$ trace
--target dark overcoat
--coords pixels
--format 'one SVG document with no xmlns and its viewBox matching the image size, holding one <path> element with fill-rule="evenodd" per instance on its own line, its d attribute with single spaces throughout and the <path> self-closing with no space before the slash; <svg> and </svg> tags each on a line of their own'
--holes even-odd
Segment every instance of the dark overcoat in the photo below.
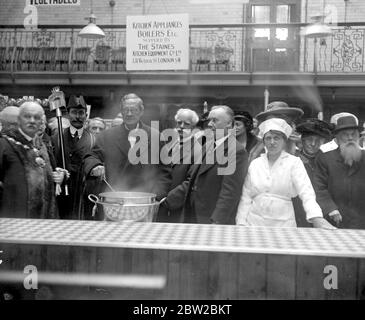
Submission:
<svg viewBox="0 0 365 320">
<path fill-rule="evenodd" d="M 85 128 L 81 137 L 77 141 L 71 136 L 70 128 L 66 128 L 63 133 L 66 168 L 70 174 L 70 178 L 66 181 L 69 191 L 69 196 L 65 195 L 65 191 L 63 187 L 62 194 L 57 197 L 57 200 L 61 217 L 75 219 L 83 218 L 83 196 L 84 188 L 83 159 L 87 152 L 89 152 L 95 143 L 95 137 Z M 56 161 L 58 167 L 63 167 L 59 137 L 58 133 L 52 137 L 52 140 L 54 148 L 54 154 Z"/>
<path fill-rule="evenodd" d="M 336 209 L 340 211 L 343 220 L 340 226 L 341 228 L 360 229 L 365 229 L 365 150 L 362 151 L 362 158 L 358 163 L 354 163 L 351 167 L 345 164 L 338 148 L 327 152 L 320 151 L 316 158 L 313 182 L 318 202 L 322 209 L 325 215 Z"/>
<path fill-rule="evenodd" d="M 243 146 L 234 139 L 235 148 L 228 148 L 228 140 L 217 148 L 217 154 L 220 155 L 219 148 L 223 149 L 223 153 L 228 160 L 228 163 L 235 163 L 235 168 L 230 174 L 218 174 L 218 168 L 224 168 L 228 165 L 223 163 L 223 161 L 218 161 L 216 157 L 214 163 L 210 164 L 205 161 L 200 164 L 193 164 L 189 169 L 187 179 L 181 184 L 170 192 L 167 198 L 167 202 L 170 208 L 174 209 L 183 206 L 184 210 L 184 221 L 194 223 L 210 223 L 214 222 L 222 224 L 234 224 L 236 214 L 239 201 L 241 196 L 244 179 L 247 173 L 248 165 L 248 155 Z"/>
<path fill-rule="evenodd" d="M 173 160 L 172 159 L 171 172 L 171 180 L 170 191 L 177 187 L 184 182 L 187 178 L 189 169 L 193 162 L 194 143 L 196 139 L 192 136 L 187 139 L 179 143 L 180 146 L 181 147 L 175 150 L 173 145 L 169 154 Z M 165 206 L 161 206 L 158 217 L 158 222 L 163 222 L 178 223 L 183 222 L 183 208 L 170 209 Z"/>
<path fill-rule="evenodd" d="M 130 151 L 131 145 L 128 139 L 129 132 L 124 125 L 116 126 L 104 131 L 97 136 L 95 145 L 91 151 L 85 156 L 84 163 L 84 171 L 87 177 L 89 177 L 92 169 L 99 165 L 105 166 L 107 181 L 112 185 L 115 190 L 122 191 L 134 191 L 155 193 L 158 200 L 167 195 L 171 181 L 171 170 L 170 166 L 160 163 L 159 154 L 161 148 L 161 144 L 159 140 L 159 132 L 140 122 L 139 128 L 145 133 L 144 138 L 147 139 L 147 145 L 143 145 L 142 140 L 136 141 L 135 147 Z M 152 159 L 151 154 L 152 148 L 158 158 Z M 154 143 L 151 143 L 151 135 L 152 131 L 154 135 Z M 147 162 L 141 161 L 138 164 L 138 159 L 147 160 Z M 111 191 L 105 185 L 104 187 L 105 191 Z M 133 158 L 129 158 L 129 153 Z"/>
</svg>

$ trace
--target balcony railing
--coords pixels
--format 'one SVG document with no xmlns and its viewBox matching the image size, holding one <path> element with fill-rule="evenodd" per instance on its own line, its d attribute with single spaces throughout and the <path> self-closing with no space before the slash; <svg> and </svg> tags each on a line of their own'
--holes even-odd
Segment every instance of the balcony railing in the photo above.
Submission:
<svg viewBox="0 0 365 320">
<path fill-rule="evenodd" d="M 333 32 L 331 36 L 319 39 L 315 48 L 313 39 L 306 39 L 300 34 L 305 24 L 281 24 L 255 25 L 251 24 L 231 25 L 219 25 L 190 26 L 190 71 L 195 72 L 282 72 L 286 71 L 301 72 L 314 72 L 314 50 L 317 50 L 317 72 L 341 73 L 352 72 L 360 73 L 365 72 L 364 60 L 365 36 L 365 23 L 357 24 L 341 24 L 332 28 Z M 102 26 L 106 36 L 103 40 L 88 40 L 78 37 L 79 28 L 62 28 L 58 26 L 46 26 L 34 31 L 25 30 L 19 26 L 9 26 L 0 28 L 0 71 L 11 72 L 53 71 L 60 72 L 91 72 L 95 71 L 112 72 L 126 72 L 126 43 L 125 26 Z"/>
</svg>

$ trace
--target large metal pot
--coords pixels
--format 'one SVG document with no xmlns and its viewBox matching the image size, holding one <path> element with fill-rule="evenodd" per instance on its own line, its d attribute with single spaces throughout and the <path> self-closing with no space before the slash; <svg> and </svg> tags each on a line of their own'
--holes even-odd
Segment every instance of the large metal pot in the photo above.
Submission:
<svg viewBox="0 0 365 320">
<path fill-rule="evenodd" d="M 120 204 L 148 204 L 152 203 L 156 201 L 156 194 L 152 193 L 138 192 L 105 192 L 99 194 L 99 200 L 100 202 Z"/>
<path fill-rule="evenodd" d="M 105 192 L 107 193 L 102 193 L 97 196 L 92 194 L 88 195 L 89 200 L 92 201 L 95 205 L 93 209 L 93 217 L 97 209 L 98 204 L 102 206 L 106 220 L 119 221 L 137 221 L 154 222 L 160 204 L 164 199 L 160 202 L 156 201 L 156 195 L 152 193 L 136 192 Z"/>
</svg>

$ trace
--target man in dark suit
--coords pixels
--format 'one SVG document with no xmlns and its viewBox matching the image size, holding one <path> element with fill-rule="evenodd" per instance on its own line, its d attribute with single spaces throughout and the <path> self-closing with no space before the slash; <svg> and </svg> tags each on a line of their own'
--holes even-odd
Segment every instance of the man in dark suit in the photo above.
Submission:
<svg viewBox="0 0 365 320">
<path fill-rule="evenodd" d="M 358 118 L 354 115 L 349 113 L 340 113 L 333 116 L 331 120 L 335 125 L 334 134 L 335 138 L 333 143 L 322 144 L 321 149 L 315 159 L 315 165 L 313 179 L 313 184 L 316 194 L 317 202 L 321 207 L 324 215 L 327 219 L 338 227 L 348 229 L 365 229 L 365 216 L 364 212 L 365 202 L 365 151 L 359 146 L 360 129 Z"/>
<path fill-rule="evenodd" d="M 170 151 L 172 166 L 172 174 L 171 172 L 172 179 L 170 189 L 173 189 L 182 183 L 186 180 L 188 171 L 192 163 L 192 151 L 194 139 L 194 135 L 201 131 L 195 127 L 199 121 L 199 117 L 195 111 L 185 108 L 180 108 L 175 115 L 175 131 L 176 135 L 174 135 Z M 159 212 L 158 221 L 161 222 L 168 222 L 175 223 L 182 222 L 182 208 L 174 210 L 168 210 L 165 205 Z"/>
<path fill-rule="evenodd" d="M 70 123 L 70 127 L 66 128 L 63 133 L 63 137 L 65 150 L 65 160 L 66 168 L 70 174 L 70 178 L 66 181 L 69 193 L 67 196 L 63 187 L 62 193 L 57 198 L 58 205 L 60 213 L 60 217 L 64 219 L 84 219 L 83 198 L 84 181 L 83 170 L 83 159 L 86 153 L 90 151 L 95 141 L 94 137 L 84 126 L 87 116 L 87 108 L 83 96 L 71 96 L 67 106 Z M 62 166 L 62 161 L 59 137 L 58 132 L 52 139 L 56 161 L 58 166 Z"/>
<path fill-rule="evenodd" d="M 161 164 L 158 157 L 157 161 L 152 161 L 151 151 L 159 155 L 160 144 L 155 145 L 150 142 L 153 135 L 159 142 L 159 131 L 148 126 L 140 120 L 144 111 L 143 100 L 135 94 L 131 93 L 124 96 L 121 101 L 121 110 L 124 120 L 122 124 L 104 131 L 97 136 L 95 145 L 91 151 L 85 157 L 85 166 L 84 171 L 87 178 L 100 179 L 105 176 L 107 180 L 115 190 L 122 191 L 130 191 L 151 192 L 157 194 L 157 199 L 161 199 L 167 194 L 171 180 L 171 167 Z M 135 147 L 143 141 L 136 139 L 142 135 L 145 135 L 148 146 L 145 145 L 139 150 Z M 135 163 L 132 155 L 136 155 L 148 160 Z"/>
<path fill-rule="evenodd" d="M 242 190 L 243 183 L 247 172 L 248 162 L 248 157 L 247 153 L 242 145 L 238 143 L 234 136 L 233 130 L 234 120 L 234 112 L 227 106 L 214 106 L 208 116 L 208 126 L 214 136 L 214 141 L 210 141 L 209 134 L 205 145 L 200 140 L 195 143 L 195 147 L 199 144 L 204 145 L 201 162 L 194 158 L 195 163 L 190 167 L 187 178 L 184 182 L 169 192 L 166 202 L 167 206 L 172 210 L 182 207 L 184 208 L 184 222 L 193 223 L 204 223 L 233 224 Z"/>
</svg>

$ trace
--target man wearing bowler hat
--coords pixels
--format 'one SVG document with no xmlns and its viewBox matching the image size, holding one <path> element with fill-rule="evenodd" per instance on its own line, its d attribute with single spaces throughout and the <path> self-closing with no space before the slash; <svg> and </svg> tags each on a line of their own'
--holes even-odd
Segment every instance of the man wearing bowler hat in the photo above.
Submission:
<svg viewBox="0 0 365 320">
<path fill-rule="evenodd" d="M 323 212 L 330 222 L 341 228 L 360 229 L 365 229 L 365 214 L 364 210 L 365 206 L 365 151 L 360 148 L 359 141 L 361 128 L 357 117 L 350 113 L 339 113 L 332 117 L 335 127 L 334 129 L 335 143 L 327 144 L 326 148 L 321 148 L 315 160 L 315 166 L 313 182 L 317 197 L 317 201 L 321 207 Z"/>
<path fill-rule="evenodd" d="M 65 189 L 63 188 L 62 192 L 57 198 L 61 218 L 66 219 L 83 219 L 83 212 L 82 197 L 84 185 L 83 169 L 83 159 L 86 153 L 90 151 L 95 141 L 94 136 L 84 127 L 87 117 L 87 108 L 83 96 L 76 96 L 72 95 L 69 99 L 67 109 L 70 122 L 70 127 L 63 130 L 63 136 L 65 151 L 65 156 L 66 168 L 70 174 L 70 178 L 66 181 L 69 193 L 69 195 L 65 195 Z M 58 166 L 62 166 L 62 161 L 60 143 L 58 133 L 53 138 L 53 142 L 55 155 Z"/>
</svg>

